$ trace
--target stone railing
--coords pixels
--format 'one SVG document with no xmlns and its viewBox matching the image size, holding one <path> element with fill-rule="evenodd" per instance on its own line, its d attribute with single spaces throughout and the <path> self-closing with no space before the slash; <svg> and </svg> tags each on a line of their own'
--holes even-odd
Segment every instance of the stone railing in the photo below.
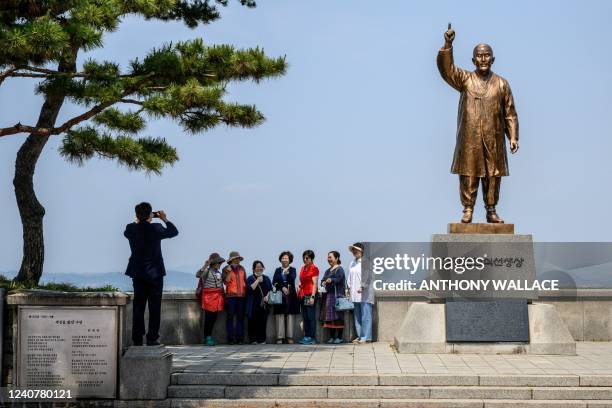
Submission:
<svg viewBox="0 0 612 408">
<path fill-rule="evenodd" d="M 169 345 L 194 344 L 202 343 L 203 339 L 202 330 L 203 317 L 199 302 L 195 300 L 193 292 L 167 292 L 163 294 L 160 333 L 160 341 Z M 224 311 L 219 314 L 213 330 L 213 337 L 221 344 L 226 343 L 226 316 Z M 124 344 L 131 344 L 132 306 L 129 301 L 126 308 L 124 334 Z M 274 314 L 270 311 L 267 322 L 267 342 L 272 343 L 276 341 Z M 351 323 L 351 315 L 345 312 L 345 325 L 344 338 L 348 341 L 354 337 L 354 329 Z M 294 337 L 296 341 L 303 337 L 302 320 L 301 315 L 295 315 L 294 322 Z M 317 331 L 317 341 L 324 341 L 328 339 L 319 327 Z M 245 316 L 245 341 L 247 341 L 247 330 L 248 324 Z M 319 313 L 318 306 L 316 316 L 318 322 Z M 149 315 L 145 314 L 145 323 Z"/>
<path fill-rule="evenodd" d="M 559 291 L 552 294 L 548 292 L 540 295 L 537 302 L 555 305 L 576 341 L 612 341 L 612 289 L 577 289 Z M 202 342 L 201 313 L 199 305 L 192 292 L 170 292 L 163 294 L 161 333 L 161 340 L 166 344 L 197 344 Z M 425 292 L 413 291 L 409 292 L 377 292 L 373 315 L 373 333 L 375 340 L 392 342 L 396 331 L 401 324 L 408 308 L 414 302 L 428 302 Z M 222 344 L 225 340 L 225 313 L 222 311 L 215 325 L 213 336 Z M 131 305 L 128 301 L 124 331 L 124 344 L 131 344 Z M 352 315 L 347 312 L 344 337 L 347 341 L 352 338 L 354 329 L 351 321 Z M 272 314 L 268 320 L 267 333 L 269 342 L 275 341 L 275 327 Z M 294 329 L 296 339 L 302 337 L 301 322 L 301 316 L 297 314 Z M 317 336 L 319 341 L 325 340 L 325 334 L 318 325 Z"/>
</svg>

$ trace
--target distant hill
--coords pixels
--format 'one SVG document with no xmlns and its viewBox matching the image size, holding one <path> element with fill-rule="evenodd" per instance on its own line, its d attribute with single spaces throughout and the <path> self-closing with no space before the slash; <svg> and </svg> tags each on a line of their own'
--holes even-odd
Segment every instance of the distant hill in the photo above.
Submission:
<svg viewBox="0 0 612 408">
<path fill-rule="evenodd" d="M 60 282 L 71 283 L 80 287 L 89 286 L 93 287 L 107 285 L 112 285 L 123 291 L 132 291 L 132 280 L 122 272 L 108 272 L 106 273 L 84 273 L 80 274 L 76 273 L 44 273 L 42 277 L 41 283 L 54 282 Z M 164 282 L 164 291 L 195 290 L 197 282 L 194 273 L 187 273 L 178 271 L 168 270 Z M 11 271 L 7 272 L 0 272 L 4 276 L 11 278 L 16 275 L 16 271 Z"/>
</svg>

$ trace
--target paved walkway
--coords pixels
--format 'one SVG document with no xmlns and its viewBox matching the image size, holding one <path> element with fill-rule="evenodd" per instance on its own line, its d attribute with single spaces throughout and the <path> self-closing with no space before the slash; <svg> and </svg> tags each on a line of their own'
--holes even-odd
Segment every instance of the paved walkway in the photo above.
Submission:
<svg viewBox="0 0 612 408">
<path fill-rule="evenodd" d="M 174 353 L 173 372 L 183 372 L 249 374 L 259 373 L 274 374 L 336 374 L 340 375 L 361 374 L 442 374 L 511 375 L 557 375 L 561 374 L 582 375 L 612 375 L 612 342 L 577 342 L 577 356 L 511 355 L 441 354 L 397 354 L 388 343 L 372 343 L 364 345 L 355 345 L 349 344 L 333 345 L 321 344 L 312 346 L 292 345 L 254 345 L 206 347 L 202 346 L 171 346 L 167 347 Z"/>
</svg>

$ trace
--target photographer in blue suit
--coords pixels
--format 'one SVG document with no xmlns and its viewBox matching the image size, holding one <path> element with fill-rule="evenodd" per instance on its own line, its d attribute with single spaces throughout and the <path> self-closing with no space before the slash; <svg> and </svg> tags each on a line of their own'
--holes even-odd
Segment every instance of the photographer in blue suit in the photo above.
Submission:
<svg viewBox="0 0 612 408">
<path fill-rule="evenodd" d="M 132 278 L 134 291 L 133 306 L 132 339 L 135 346 L 143 346 L 143 337 L 145 333 L 144 314 L 147 301 L 149 312 L 149 323 L 146 338 L 147 345 L 159 345 L 159 335 L 161 303 L 163 288 L 163 277 L 166 273 L 161 250 L 161 240 L 178 236 L 178 230 L 167 218 L 164 211 L 153 212 L 150 203 L 143 202 L 135 206 L 136 221 L 127 225 L 124 234 L 129 241 L 131 252 L 126 274 Z M 159 218 L 165 223 L 165 227 L 159 223 L 150 223 L 154 217 Z"/>
</svg>

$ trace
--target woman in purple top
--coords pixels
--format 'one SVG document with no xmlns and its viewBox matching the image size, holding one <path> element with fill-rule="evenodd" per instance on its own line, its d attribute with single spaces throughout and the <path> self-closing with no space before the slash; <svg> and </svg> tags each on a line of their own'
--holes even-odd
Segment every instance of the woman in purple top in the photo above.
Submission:
<svg viewBox="0 0 612 408">
<path fill-rule="evenodd" d="M 344 325 L 344 312 L 335 309 L 336 298 L 345 297 L 346 285 L 346 280 L 344 271 L 340 264 L 340 254 L 336 251 L 332 251 L 328 253 L 328 261 L 330 268 L 326 270 L 320 284 L 325 290 L 325 294 L 323 294 L 322 303 L 320 314 L 320 319 L 323 323 L 323 328 L 329 329 L 329 338 L 328 343 L 338 344 L 343 342 L 342 338 Z"/>
</svg>

